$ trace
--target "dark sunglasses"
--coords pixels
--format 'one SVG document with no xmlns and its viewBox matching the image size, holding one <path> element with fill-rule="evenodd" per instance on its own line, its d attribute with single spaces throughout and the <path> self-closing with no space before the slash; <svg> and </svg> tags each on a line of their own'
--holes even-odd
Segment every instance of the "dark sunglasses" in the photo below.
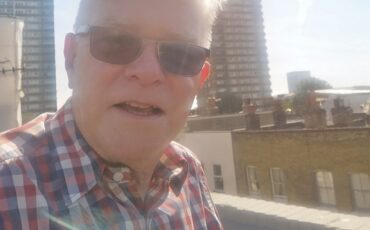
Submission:
<svg viewBox="0 0 370 230">
<path fill-rule="evenodd" d="M 144 39 L 123 31 L 114 28 L 95 26 L 84 26 L 77 30 L 76 34 L 90 34 L 90 51 L 92 56 L 101 61 L 112 64 L 129 64 L 138 58 L 142 53 L 145 41 L 150 39 Z M 205 61 L 210 55 L 209 49 L 183 42 L 155 41 L 157 49 L 156 52 L 160 65 L 164 70 L 177 75 L 188 76 L 193 76 L 199 73 L 203 66 Z"/>
</svg>

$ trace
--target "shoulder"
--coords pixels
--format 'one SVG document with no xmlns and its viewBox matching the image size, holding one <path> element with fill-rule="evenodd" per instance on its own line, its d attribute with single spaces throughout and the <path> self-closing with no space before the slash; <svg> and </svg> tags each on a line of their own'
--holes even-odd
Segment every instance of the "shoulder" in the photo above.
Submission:
<svg viewBox="0 0 370 230">
<path fill-rule="evenodd" d="M 38 163 L 40 158 L 38 156 L 46 154 L 48 152 L 48 142 L 46 125 L 46 121 L 50 118 L 51 114 L 43 114 L 22 126 L 7 131 L 0 134 L 0 189 L 3 193 L 0 192 L 0 200 L 2 195 L 4 195 L 4 191 L 13 191 L 15 189 L 19 190 L 21 187 L 28 186 L 32 186 L 37 173 L 39 164 Z M 28 189 L 27 193 L 33 190 L 32 189 Z"/>
<path fill-rule="evenodd" d="M 33 120 L 19 127 L 0 133 L 0 165 L 22 157 L 27 155 L 36 153 L 38 148 L 39 150 L 43 145 L 47 145 L 46 137 L 47 131 L 47 127 L 46 129 L 48 119 L 53 115 L 51 114 L 42 114 Z"/>
<path fill-rule="evenodd" d="M 41 199 L 38 192 L 36 179 L 37 173 L 37 155 L 46 153 L 47 143 L 45 124 L 51 115 L 49 114 L 43 114 L 26 124 L 17 128 L 4 132 L 0 134 L 0 210 L 11 212 L 11 210 L 17 210 L 21 208 L 26 204 L 24 201 L 38 197 L 37 204 L 44 204 Z"/>
<path fill-rule="evenodd" d="M 192 163 L 193 164 L 197 167 L 201 167 L 201 163 L 199 159 L 196 155 L 196 154 L 186 147 L 178 143 L 179 142 L 172 141 L 170 145 L 173 150 L 178 155 L 182 158 L 186 160 L 188 163 Z"/>
</svg>

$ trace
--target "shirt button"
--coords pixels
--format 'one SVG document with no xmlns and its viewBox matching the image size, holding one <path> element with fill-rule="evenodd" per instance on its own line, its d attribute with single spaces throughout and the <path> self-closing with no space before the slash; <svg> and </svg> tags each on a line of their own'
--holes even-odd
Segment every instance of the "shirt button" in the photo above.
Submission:
<svg viewBox="0 0 370 230">
<path fill-rule="evenodd" d="M 122 181 L 124 177 L 122 173 L 120 172 L 116 172 L 115 174 L 114 172 L 113 179 L 113 180 L 117 182 L 121 182 Z"/>
</svg>

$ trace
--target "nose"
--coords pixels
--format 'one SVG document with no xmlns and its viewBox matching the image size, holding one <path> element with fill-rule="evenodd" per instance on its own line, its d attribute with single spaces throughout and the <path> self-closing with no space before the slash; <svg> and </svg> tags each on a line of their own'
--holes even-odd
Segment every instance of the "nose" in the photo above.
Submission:
<svg viewBox="0 0 370 230">
<path fill-rule="evenodd" d="M 131 63 L 127 65 L 126 72 L 126 76 L 136 80 L 142 85 L 146 85 L 157 84 L 163 81 L 165 77 L 157 57 L 156 49 L 156 43 L 148 44 L 143 47 L 142 53 L 140 55 L 136 60 Z"/>
</svg>

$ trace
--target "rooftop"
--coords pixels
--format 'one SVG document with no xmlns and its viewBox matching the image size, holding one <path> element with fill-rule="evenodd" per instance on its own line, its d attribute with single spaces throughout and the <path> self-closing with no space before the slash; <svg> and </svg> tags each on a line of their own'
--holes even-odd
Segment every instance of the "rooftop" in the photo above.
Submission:
<svg viewBox="0 0 370 230">
<path fill-rule="evenodd" d="M 241 229 L 246 230 L 297 230 L 314 230 L 318 229 L 323 230 L 329 229 L 344 230 L 370 230 L 370 216 L 363 216 L 351 214 L 347 214 L 339 213 L 334 211 L 309 208 L 255 199 L 240 197 L 217 193 L 213 193 L 212 197 L 219 210 L 225 229 L 230 229 L 237 230 Z"/>
</svg>

